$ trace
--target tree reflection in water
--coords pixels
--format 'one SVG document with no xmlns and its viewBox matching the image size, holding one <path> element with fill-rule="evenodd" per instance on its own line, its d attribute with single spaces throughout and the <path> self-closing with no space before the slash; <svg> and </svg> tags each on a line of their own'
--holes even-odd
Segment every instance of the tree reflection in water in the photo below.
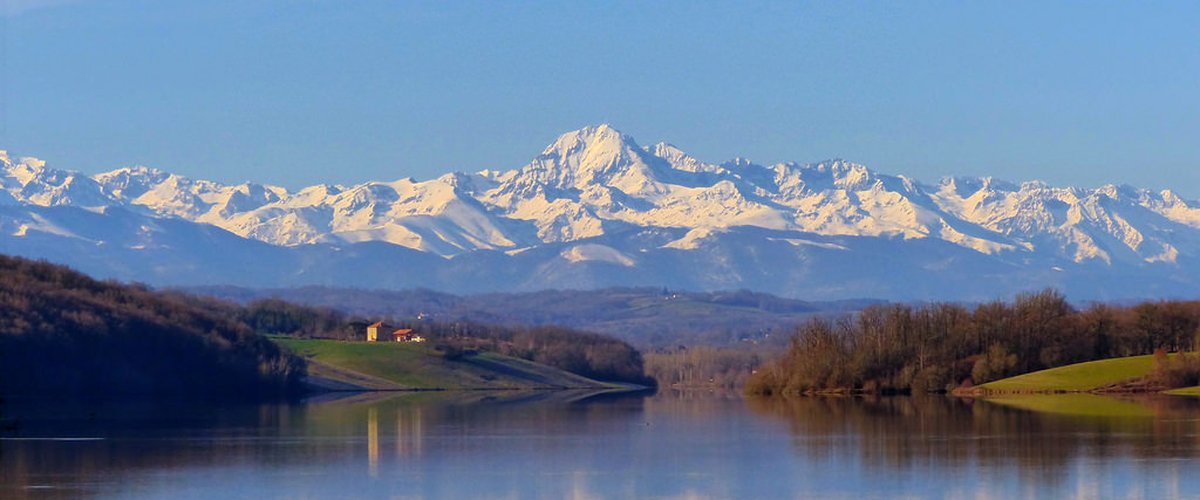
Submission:
<svg viewBox="0 0 1200 500">
<path fill-rule="evenodd" d="M 871 467 L 883 469 L 937 468 L 951 474 L 1010 467 L 1015 468 L 1022 480 L 1053 485 L 1067 477 L 1068 468 L 1079 460 L 1100 461 L 1132 459 L 1139 464 L 1161 463 L 1161 459 L 1194 459 L 1199 455 L 1200 403 L 1195 399 L 1163 396 L 1139 397 L 1111 397 L 1091 395 L 1044 395 L 1005 398 L 995 401 L 940 396 L 752 398 L 747 403 L 754 413 L 787 422 L 796 452 L 812 460 L 827 460 L 841 453 L 855 453 L 855 459 Z M 1055 411 L 1036 411 L 1027 408 L 1049 408 Z"/>
<path fill-rule="evenodd" d="M 82 407 L 46 403 L 5 407 L 5 417 L 21 421 L 19 430 L 0 435 L 0 498 L 23 498 L 50 486 L 57 497 L 87 495 L 169 497 L 183 491 L 195 497 L 663 497 L 759 498 L 877 496 L 1176 496 L 1200 484 L 1188 471 L 1195 467 L 1200 406 L 1195 400 L 1171 398 L 1114 399 L 1088 395 L 1017 398 L 989 401 L 934 397 L 742 399 L 738 394 L 664 391 L 656 395 L 602 396 L 554 391 L 506 393 L 479 392 L 366 394 L 294 405 L 164 407 L 128 405 Z M 58 441 L 62 438 L 90 437 L 92 441 Z"/>
</svg>

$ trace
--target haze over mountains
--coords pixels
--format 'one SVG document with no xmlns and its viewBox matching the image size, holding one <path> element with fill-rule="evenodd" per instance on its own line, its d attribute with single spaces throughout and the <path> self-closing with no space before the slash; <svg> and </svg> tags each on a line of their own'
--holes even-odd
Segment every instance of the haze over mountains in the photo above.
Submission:
<svg viewBox="0 0 1200 500">
<path fill-rule="evenodd" d="M 990 178 L 948 178 L 929 184 L 841 160 L 763 165 L 739 158 L 721 164 L 705 163 L 664 142 L 644 147 L 606 124 L 565 133 L 528 164 L 515 170 L 449 174 L 427 181 L 369 182 L 352 186 L 318 185 L 296 191 L 260 184 L 226 185 L 143 167 L 124 168 L 93 176 L 48 167 L 43 161 L 0 154 L 0 252 L 49 259 L 95 275 L 166 285 L 235 285 L 259 287 L 322 285 L 379 288 L 422 287 L 458 293 L 649 285 L 696 291 L 743 288 L 812 300 L 851 298 L 987 300 L 1046 286 L 1059 287 L 1074 300 L 1195 296 L 1200 290 L 1200 203 L 1170 192 L 1109 185 L 1097 188 L 1052 187 L 1040 182 L 1010 183 Z"/>
</svg>

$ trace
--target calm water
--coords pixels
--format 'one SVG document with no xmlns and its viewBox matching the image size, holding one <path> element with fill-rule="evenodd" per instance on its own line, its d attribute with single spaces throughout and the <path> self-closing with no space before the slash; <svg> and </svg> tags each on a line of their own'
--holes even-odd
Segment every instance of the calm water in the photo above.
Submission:
<svg viewBox="0 0 1200 500">
<path fill-rule="evenodd" d="M 1083 497 L 1200 498 L 1200 404 L 1190 399 L 1110 400 L 1047 400 L 1001 404 L 940 398 L 818 399 L 758 401 L 700 393 L 589 397 L 583 394 L 545 393 L 530 395 L 425 393 L 287 405 L 244 406 L 218 409 L 124 405 L 69 407 L 7 403 L 4 417 L 19 424 L 0 433 L 0 497 L 313 498 L 499 497 L 504 498 L 708 497 L 741 498 L 859 497 Z M 1049 409 L 1059 413 L 1034 412 L 1021 407 Z"/>
</svg>

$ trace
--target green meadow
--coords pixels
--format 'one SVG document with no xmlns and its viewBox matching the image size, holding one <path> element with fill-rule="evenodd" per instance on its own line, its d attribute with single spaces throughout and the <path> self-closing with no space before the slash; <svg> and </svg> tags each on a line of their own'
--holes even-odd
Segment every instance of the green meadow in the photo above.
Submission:
<svg viewBox="0 0 1200 500">
<path fill-rule="evenodd" d="M 310 376 L 315 384 L 346 389 L 403 390 L 496 389 L 547 389 L 608 387 L 602 383 L 548 366 L 494 353 L 481 353 L 450 359 L 426 343 L 368 342 L 273 337 L 272 340 L 308 360 Z"/>
<path fill-rule="evenodd" d="M 1143 355 L 1086 362 L 1039 371 L 999 380 L 980 385 L 976 389 L 991 393 L 1084 392 L 1142 377 L 1150 373 L 1153 368 L 1153 355 Z"/>
</svg>

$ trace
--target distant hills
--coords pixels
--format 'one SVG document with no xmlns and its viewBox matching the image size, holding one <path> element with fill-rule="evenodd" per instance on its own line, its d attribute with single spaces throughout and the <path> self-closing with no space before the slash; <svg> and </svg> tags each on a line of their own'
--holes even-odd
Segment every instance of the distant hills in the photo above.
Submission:
<svg viewBox="0 0 1200 500">
<path fill-rule="evenodd" d="M 879 301 L 859 300 L 812 302 L 781 298 L 767 294 L 745 291 L 694 293 L 644 288 L 617 288 L 597 290 L 555 290 L 514 294 L 491 294 L 460 296 L 427 290 L 392 291 L 318 287 L 282 289 L 253 289 L 224 286 L 191 288 L 187 291 L 242 303 L 265 299 L 279 299 L 298 304 L 329 307 L 353 315 L 364 317 L 392 317 L 398 320 L 422 320 L 441 323 L 462 321 L 495 324 L 531 325 L 558 325 L 616 336 L 641 347 L 658 348 L 700 344 L 730 344 L 742 342 L 776 342 L 782 346 L 800 323 L 814 316 L 839 314 L 857 310 Z"/>
<path fill-rule="evenodd" d="M 665 142 L 645 147 L 606 124 L 563 134 L 525 166 L 510 170 L 447 174 L 428 181 L 369 182 L 353 186 L 317 185 L 296 191 L 253 183 L 226 185 L 143 167 L 124 168 L 93 176 L 48 167 L 43 161 L 0 154 L 0 253 L 46 258 L 101 276 L 180 286 L 227 284 L 252 287 L 326 286 L 395 289 L 422 287 L 455 293 L 646 287 L 702 291 L 746 289 L 811 300 L 850 298 L 988 300 L 1027 290 L 1056 286 L 1075 300 L 1194 296 L 1200 292 L 1200 202 L 1184 199 L 1176 193 L 1110 185 L 1097 188 L 1053 187 L 1041 182 L 1010 183 L 991 178 L 948 177 L 932 184 L 880 173 L 846 160 L 762 165 L 740 158 L 717 164 L 702 161 Z"/>
</svg>

